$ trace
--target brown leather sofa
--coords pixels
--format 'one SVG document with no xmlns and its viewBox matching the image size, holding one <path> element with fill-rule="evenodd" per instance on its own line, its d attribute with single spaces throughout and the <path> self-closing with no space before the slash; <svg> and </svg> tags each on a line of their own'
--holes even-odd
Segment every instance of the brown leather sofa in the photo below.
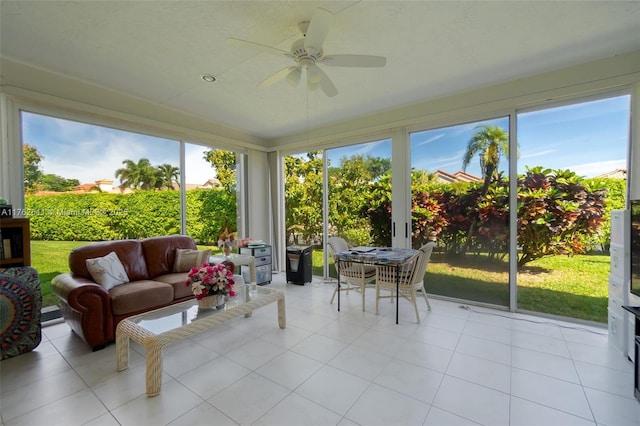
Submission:
<svg viewBox="0 0 640 426">
<path fill-rule="evenodd" d="M 173 235 L 137 240 L 122 240 L 93 243 L 73 249 L 69 256 L 70 273 L 59 274 L 52 281 L 53 292 L 58 296 L 61 312 L 65 321 L 71 329 L 95 350 L 101 349 L 114 340 L 116 327 L 121 320 L 130 316 L 193 298 L 190 287 L 184 285 L 188 272 L 173 273 L 173 267 L 176 249 L 196 249 L 196 244 L 191 237 L 180 235 Z M 86 266 L 86 259 L 98 258 L 113 252 L 117 254 L 129 278 L 129 282 L 113 287 L 108 291 L 94 281 Z"/>
</svg>

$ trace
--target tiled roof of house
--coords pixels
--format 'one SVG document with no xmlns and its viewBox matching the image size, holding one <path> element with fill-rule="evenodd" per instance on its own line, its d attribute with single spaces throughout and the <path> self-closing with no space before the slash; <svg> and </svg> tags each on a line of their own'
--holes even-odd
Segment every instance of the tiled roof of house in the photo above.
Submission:
<svg viewBox="0 0 640 426">
<path fill-rule="evenodd" d="M 627 173 L 626 169 L 616 169 L 609 172 L 608 172 L 595 177 L 598 178 L 603 178 L 622 179 L 627 179 Z"/>
<path fill-rule="evenodd" d="M 483 180 L 480 178 L 470 174 L 463 171 L 458 171 L 452 174 L 439 169 L 434 173 L 436 175 L 438 180 L 442 182 L 448 183 L 459 182 L 480 182 Z"/>
</svg>

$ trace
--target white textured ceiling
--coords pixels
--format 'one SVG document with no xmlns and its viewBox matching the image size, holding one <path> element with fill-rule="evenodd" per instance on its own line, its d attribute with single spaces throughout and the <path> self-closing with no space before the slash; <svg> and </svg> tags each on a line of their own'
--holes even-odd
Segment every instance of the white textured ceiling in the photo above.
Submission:
<svg viewBox="0 0 640 426">
<path fill-rule="evenodd" d="M 324 125 L 501 82 L 640 49 L 640 2 L 517 1 L 507 2 L 467 1 L 340 1 L 330 2 L 308 1 L 11 1 L 1 0 L 0 5 L 0 56 L 86 81 L 219 123 L 261 138 L 277 138 L 317 126 Z M 293 63 L 284 58 L 231 46 L 224 41 L 230 36 L 287 49 L 300 35 L 297 23 L 309 19 L 317 6 L 334 12 L 332 26 L 324 45 L 325 54 L 353 53 L 385 56 L 389 59 L 385 68 L 324 68 L 340 93 L 331 99 L 320 92 L 307 93 L 304 83 L 294 89 L 283 81 L 265 90 L 255 86 L 267 76 Z M 210 85 L 199 78 L 203 74 L 214 74 L 219 81 Z"/>
</svg>

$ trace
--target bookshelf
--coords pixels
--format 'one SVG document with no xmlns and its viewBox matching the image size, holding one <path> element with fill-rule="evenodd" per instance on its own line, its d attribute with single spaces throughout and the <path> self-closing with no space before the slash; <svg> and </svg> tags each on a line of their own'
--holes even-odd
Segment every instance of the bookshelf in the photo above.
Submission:
<svg viewBox="0 0 640 426">
<path fill-rule="evenodd" d="M 30 240 L 30 228 L 29 219 L 23 218 L 8 218 L 6 219 L 0 219 L 0 267 L 5 268 L 19 266 L 30 266 L 31 261 Z"/>
</svg>

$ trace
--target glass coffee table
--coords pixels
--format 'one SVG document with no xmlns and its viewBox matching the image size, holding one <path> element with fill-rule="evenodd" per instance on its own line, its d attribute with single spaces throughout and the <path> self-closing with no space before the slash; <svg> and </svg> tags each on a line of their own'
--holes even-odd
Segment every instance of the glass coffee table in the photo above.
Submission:
<svg viewBox="0 0 640 426">
<path fill-rule="evenodd" d="M 221 323 L 240 316 L 250 317 L 254 310 L 277 301 L 278 319 L 279 328 L 285 329 L 286 325 L 285 296 L 283 292 L 279 290 L 248 284 L 238 286 L 235 297 L 228 300 L 223 309 L 200 309 L 195 299 L 144 313 L 124 319 L 117 326 L 116 339 L 117 370 L 122 371 L 128 368 L 130 339 L 144 346 L 146 350 L 146 392 L 148 396 L 157 396 L 161 390 L 163 365 L 162 350 L 165 346 L 210 329 Z"/>
</svg>

